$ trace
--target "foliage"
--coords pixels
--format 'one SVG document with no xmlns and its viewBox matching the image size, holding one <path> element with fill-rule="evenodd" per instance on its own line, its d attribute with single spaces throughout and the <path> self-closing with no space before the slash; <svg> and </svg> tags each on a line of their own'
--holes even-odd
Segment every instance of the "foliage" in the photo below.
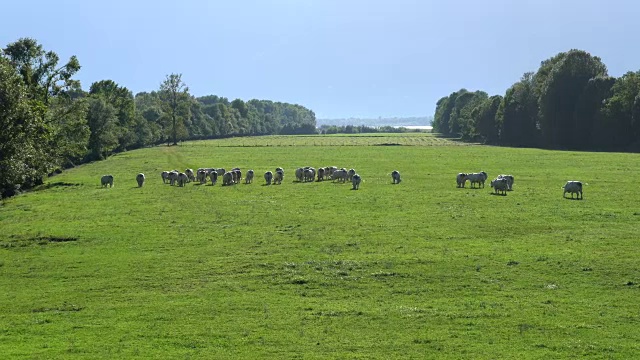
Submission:
<svg viewBox="0 0 640 360">
<path fill-rule="evenodd" d="M 497 98 L 493 96 L 490 104 L 480 92 L 471 93 L 464 88 L 438 100 L 434 117 L 434 131 L 447 136 L 459 136 L 466 140 L 475 140 L 478 136 L 486 142 L 514 146 L 533 146 L 568 149 L 630 150 L 640 149 L 640 90 L 638 84 L 639 72 L 629 72 L 618 79 L 608 76 L 606 65 L 598 57 L 581 50 L 574 49 L 558 54 L 542 62 L 536 72 L 528 72 L 507 90 L 496 111 Z"/>
</svg>

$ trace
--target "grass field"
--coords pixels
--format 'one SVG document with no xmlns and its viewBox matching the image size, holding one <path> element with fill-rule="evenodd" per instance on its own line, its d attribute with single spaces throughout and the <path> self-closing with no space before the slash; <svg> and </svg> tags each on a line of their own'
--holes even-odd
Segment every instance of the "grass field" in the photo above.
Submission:
<svg viewBox="0 0 640 360">
<path fill-rule="evenodd" d="M 478 359 L 635 358 L 640 351 L 640 243 L 640 210 L 637 180 L 640 176 L 639 154 L 568 152 L 461 145 L 423 133 L 386 136 L 263 137 L 194 142 L 175 147 L 156 147 L 119 154 L 101 162 L 84 165 L 54 177 L 38 190 L 7 200 L 0 207 L 0 359 L 38 359 L 207 358 L 384 359 L 397 358 Z M 254 184 L 227 186 L 190 184 L 183 188 L 162 184 L 161 170 L 236 166 L 257 171 Z M 304 165 L 355 168 L 364 180 L 356 192 L 347 184 L 295 182 L 294 169 Z M 455 174 L 483 170 L 492 178 L 501 172 L 515 175 L 514 191 L 505 196 L 492 195 L 489 189 L 456 189 Z M 583 201 L 563 199 L 561 186 L 568 180 L 586 181 Z M 283 185 L 263 186 L 262 174 L 279 166 L 286 170 Z M 115 176 L 115 188 L 100 188 L 100 176 L 109 172 Z M 145 186 L 137 189 L 135 175 L 142 171 L 148 176 Z M 399 169 L 404 181 L 392 186 L 390 171 Z M 395 143 L 415 146 L 368 146 Z"/>
</svg>

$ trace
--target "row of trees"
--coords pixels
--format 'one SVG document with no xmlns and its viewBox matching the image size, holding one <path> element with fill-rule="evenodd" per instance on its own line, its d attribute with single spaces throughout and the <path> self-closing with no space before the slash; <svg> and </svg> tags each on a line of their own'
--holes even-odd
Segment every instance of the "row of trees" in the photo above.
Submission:
<svg viewBox="0 0 640 360">
<path fill-rule="evenodd" d="M 0 196 L 6 196 L 40 183 L 46 175 L 60 169 L 84 162 L 103 159 L 116 152 L 164 143 L 175 144 L 182 140 L 251 135 L 316 133 L 315 113 L 300 105 L 262 100 L 233 100 L 213 95 L 201 97 L 193 97 L 179 74 L 168 75 L 159 89 L 134 95 L 129 89 L 110 80 L 95 81 L 86 92 L 74 77 L 81 67 L 75 55 L 62 65 L 56 52 L 46 50 L 34 39 L 22 38 L 0 50 L 0 155 Z"/>
<path fill-rule="evenodd" d="M 607 68 L 600 58 L 581 50 L 574 50 L 558 54 L 542 62 L 537 72 L 528 72 L 507 90 L 504 96 L 498 95 L 490 96 L 485 92 L 462 89 L 440 99 L 437 103 L 433 124 L 434 131 L 447 136 L 458 136 L 465 140 L 512 146 L 540 147 L 558 149 L 639 151 L 640 147 L 640 72 L 629 72 L 618 78 L 609 76 Z"/>
</svg>

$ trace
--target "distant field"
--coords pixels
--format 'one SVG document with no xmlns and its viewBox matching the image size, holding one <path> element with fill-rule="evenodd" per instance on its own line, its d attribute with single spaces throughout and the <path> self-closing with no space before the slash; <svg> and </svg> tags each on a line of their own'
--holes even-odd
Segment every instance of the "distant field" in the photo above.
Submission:
<svg viewBox="0 0 640 360">
<path fill-rule="evenodd" d="M 464 146 L 426 134 L 395 134 L 382 136 L 268 137 L 192 142 L 173 147 L 162 146 L 122 153 L 105 161 L 84 165 L 52 178 L 40 189 L 5 201 L 0 208 L 0 359 L 257 358 L 343 359 L 348 358 L 526 359 L 589 358 L 632 359 L 640 352 L 638 297 L 640 293 L 640 198 L 637 181 L 640 175 L 639 154 L 572 152 L 504 148 L 474 145 Z M 257 171 L 253 185 L 218 186 L 189 184 L 182 189 L 161 183 L 161 170 L 236 166 Z M 292 170 L 304 165 L 355 168 L 364 181 L 357 192 L 348 185 L 329 182 L 295 183 Z M 505 196 L 492 195 L 488 185 L 483 189 L 456 189 L 455 176 L 460 171 L 483 171 L 491 178 L 502 172 L 515 175 L 514 191 Z M 586 181 L 583 201 L 563 199 L 561 186 L 568 180 Z M 264 186 L 263 173 L 278 166 L 286 170 L 283 185 Z M 115 188 L 100 188 L 99 178 L 108 172 L 115 176 Z M 134 176 L 140 171 L 148 175 L 145 186 L 137 189 Z M 399 169 L 404 181 L 392 186 L 390 171 Z M 366 146 L 387 143 L 425 146 Z"/>
<path fill-rule="evenodd" d="M 347 134 L 325 135 L 291 136 L 286 135 L 278 136 L 248 137 L 230 138 L 213 141 L 199 141 L 189 142 L 186 146 L 223 147 L 255 147 L 304 146 L 375 146 L 394 145 L 417 146 L 468 145 L 468 143 L 456 142 L 443 138 L 437 137 L 429 133 L 417 132 L 412 132 L 408 133 L 378 134 Z"/>
</svg>

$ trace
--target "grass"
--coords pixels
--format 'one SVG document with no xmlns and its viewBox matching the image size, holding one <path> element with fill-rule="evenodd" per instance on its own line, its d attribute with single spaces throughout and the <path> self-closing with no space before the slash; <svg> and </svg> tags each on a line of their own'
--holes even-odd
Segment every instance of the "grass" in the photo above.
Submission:
<svg viewBox="0 0 640 360">
<path fill-rule="evenodd" d="M 424 134 L 395 134 L 379 138 L 355 136 L 241 138 L 187 143 L 176 147 L 158 147 L 122 153 L 105 161 L 84 165 L 52 178 L 41 189 L 5 201 L 0 209 L 0 358 L 62 359 L 163 358 L 440 358 L 444 359 L 545 358 L 634 358 L 640 349 L 638 298 L 640 290 L 638 227 L 640 220 L 636 180 L 640 174 L 638 154 L 570 152 L 459 145 Z M 229 186 L 192 185 L 181 188 L 162 184 L 161 170 L 236 166 L 257 171 L 254 184 Z M 352 192 L 350 184 L 296 183 L 292 170 L 304 165 L 354 167 L 363 178 L 360 190 Z M 458 172 L 485 170 L 491 179 L 501 172 L 515 175 L 514 191 L 505 196 L 491 195 L 491 189 L 456 189 L 455 176 Z M 561 186 L 568 180 L 586 181 L 584 201 L 563 199 Z M 280 165 L 286 170 L 283 185 L 263 186 L 262 174 Z M 100 188 L 100 176 L 109 172 L 115 176 L 114 189 Z M 366 146 L 391 139 L 415 146 Z M 395 169 L 402 173 L 403 183 L 392 186 L 390 172 Z M 134 177 L 139 171 L 148 175 L 145 186 L 138 189 Z"/>
</svg>

